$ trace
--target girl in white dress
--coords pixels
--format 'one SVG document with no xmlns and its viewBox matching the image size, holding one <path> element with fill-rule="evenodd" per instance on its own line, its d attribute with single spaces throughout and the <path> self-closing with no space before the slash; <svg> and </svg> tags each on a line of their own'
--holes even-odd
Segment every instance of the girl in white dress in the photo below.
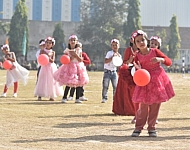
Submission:
<svg viewBox="0 0 190 150">
<path fill-rule="evenodd" d="M 8 60 L 12 62 L 12 67 L 8 70 L 7 71 L 6 78 L 6 82 L 3 93 L 1 96 L 2 97 L 6 97 L 6 93 L 9 87 L 13 85 L 14 83 L 14 92 L 13 97 L 17 97 L 18 84 L 18 80 L 19 81 L 21 80 L 25 86 L 27 84 L 29 73 L 30 72 L 19 64 L 18 63 L 16 60 L 16 56 L 15 56 L 14 52 L 10 52 L 10 50 L 9 45 L 6 44 L 1 47 L 2 52 L 6 55 L 3 56 L 3 61 Z"/>
</svg>

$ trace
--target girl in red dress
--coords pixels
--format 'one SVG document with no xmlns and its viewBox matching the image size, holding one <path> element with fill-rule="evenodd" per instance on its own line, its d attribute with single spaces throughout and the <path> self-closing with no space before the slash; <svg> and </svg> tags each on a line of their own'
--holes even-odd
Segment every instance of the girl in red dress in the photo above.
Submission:
<svg viewBox="0 0 190 150">
<path fill-rule="evenodd" d="M 139 68 L 146 69 L 150 74 L 150 82 L 145 86 L 140 86 L 136 85 L 135 88 L 133 95 L 132 100 L 135 103 L 139 103 L 139 108 L 137 111 L 136 116 L 136 120 L 135 129 L 132 134 L 133 138 L 139 136 L 144 127 L 147 121 L 148 125 L 147 129 L 150 137 L 156 137 L 157 135 L 156 129 L 155 126 L 160 107 L 161 103 L 167 101 L 172 98 L 175 94 L 170 80 L 166 73 L 161 65 L 161 63 L 167 66 L 171 66 L 172 62 L 170 58 L 169 58 L 158 49 L 154 48 L 149 48 L 149 41 L 147 37 L 147 34 L 141 30 L 137 30 L 132 36 L 135 44 L 139 50 L 135 57 L 135 63 L 134 63 L 137 69 L 141 69 Z"/>
</svg>

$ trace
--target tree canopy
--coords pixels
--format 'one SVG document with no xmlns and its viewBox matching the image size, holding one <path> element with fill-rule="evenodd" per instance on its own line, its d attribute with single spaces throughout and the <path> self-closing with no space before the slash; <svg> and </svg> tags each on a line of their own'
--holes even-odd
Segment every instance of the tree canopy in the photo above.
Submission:
<svg viewBox="0 0 190 150">
<path fill-rule="evenodd" d="M 82 20 L 78 30 L 79 37 L 79 41 L 81 39 L 85 41 L 88 41 L 88 48 L 86 49 L 90 49 L 90 54 L 93 55 L 98 53 L 100 55 L 98 56 L 104 55 L 105 51 L 107 51 L 110 47 L 110 43 L 111 39 L 116 38 L 117 38 L 121 41 L 123 40 L 122 36 L 123 30 L 123 23 L 127 13 L 127 8 L 128 0 L 88 0 L 88 1 L 82 4 L 81 7 L 81 18 Z"/>
<path fill-rule="evenodd" d="M 127 20 L 124 24 L 123 29 L 124 27 L 124 37 L 126 41 L 126 45 L 129 45 L 130 37 L 132 33 L 136 30 L 138 30 L 142 29 L 141 23 L 140 18 L 141 20 L 140 13 L 140 4 L 139 0 L 129 0 L 128 7 L 128 11 Z"/>
<path fill-rule="evenodd" d="M 170 21 L 170 36 L 169 45 L 169 49 L 168 56 L 172 59 L 178 58 L 179 56 L 179 50 L 178 50 L 180 47 L 181 38 L 180 37 L 179 30 L 177 22 L 177 16 L 175 15 L 173 15 L 172 19 Z"/>
<path fill-rule="evenodd" d="M 64 46 L 63 45 L 65 42 L 65 37 L 64 32 L 62 28 L 62 24 L 60 22 L 56 24 L 55 27 L 54 31 L 53 32 L 53 37 L 55 40 L 55 46 L 53 47 L 54 51 L 55 49 L 56 55 L 59 54 L 63 54 Z"/>
<path fill-rule="evenodd" d="M 25 4 L 25 0 L 19 0 L 17 3 L 14 14 L 13 14 L 10 25 L 10 30 L 8 34 L 9 36 L 9 43 L 11 51 L 17 52 L 16 53 L 17 55 L 21 55 L 23 54 L 22 50 L 23 40 L 26 32 L 26 51 L 27 51 L 29 46 L 28 45 L 28 19 L 27 8 Z"/>
</svg>

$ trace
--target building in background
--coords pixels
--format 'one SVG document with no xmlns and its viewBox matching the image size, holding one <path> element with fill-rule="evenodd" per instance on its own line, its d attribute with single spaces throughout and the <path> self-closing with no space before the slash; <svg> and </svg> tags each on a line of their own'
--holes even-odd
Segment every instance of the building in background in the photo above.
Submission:
<svg viewBox="0 0 190 150">
<path fill-rule="evenodd" d="M 28 16 L 29 20 L 40 21 L 60 21 L 79 22 L 80 20 L 80 8 L 81 0 L 26 0 L 26 5 L 28 9 Z M 11 19 L 15 9 L 16 3 L 17 5 L 18 0 L 0 0 L 0 12 L 4 12 L 0 14 L 0 19 Z"/>
</svg>

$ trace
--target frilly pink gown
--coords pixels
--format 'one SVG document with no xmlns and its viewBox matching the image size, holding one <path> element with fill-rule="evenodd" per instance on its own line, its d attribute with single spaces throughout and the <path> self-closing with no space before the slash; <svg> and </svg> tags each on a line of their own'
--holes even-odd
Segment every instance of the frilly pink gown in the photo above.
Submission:
<svg viewBox="0 0 190 150">
<path fill-rule="evenodd" d="M 140 103 L 142 102 L 150 105 L 154 103 L 159 103 L 167 101 L 175 95 L 171 82 L 169 78 L 164 70 L 162 66 L 160 66 L 160 63 L 152 63 L 150 62 L 151 58 L 156 57 L 158 57 L 159 50 L 155 49 L 151 49 L 148 55 L 143 55 L 139 53 L 137 53 L 136 57 L 137 57 L 140 63 L 142 68 L 147 70 L 150 74 L 150 82 L 145 86 L 140 86 L 136 85 L 133 95 L 133 97 L 132 99 L 134 103 Z M 164 58 L 167 59 L 168 57 Z"/>
<path fill-rule="evenodd" d="M 34 94 L 37 96 L 49 98 L 56 98 L 58 96 L 62 96 L 64 92 L 63 89 L 63 87 L 59 85 L 59 83 L 54 80 L 53 75 L 56 70 L 57 72 L 57 67 L 55 63 L 50 63 L 50 61 L 47 65 L 43 66 L 41 66 L 41 69 L 39 73 L 38 80 L 36 85 Z M 46 53 L 47 51 L 50 55 L 52 52 L 52 50 L 46 50 Z"/>
<path fill-rule="evenodd" d="M 83 62 L 78 62 L 75 57 L 73 60 L 71 60 L 69 64 L 62 64 L 62 65 L 54 74 L 54 79 L 61 85 L 65 85 L 71 87 L 78 87 L 83 86 L 88 83 L 89 83 L 89 77 L 87 73 L 86 68 Z M 83 52 L 82 51 L 81 49 L 76 49 L 76 53 L 78 54 Z"/>
</svg>

